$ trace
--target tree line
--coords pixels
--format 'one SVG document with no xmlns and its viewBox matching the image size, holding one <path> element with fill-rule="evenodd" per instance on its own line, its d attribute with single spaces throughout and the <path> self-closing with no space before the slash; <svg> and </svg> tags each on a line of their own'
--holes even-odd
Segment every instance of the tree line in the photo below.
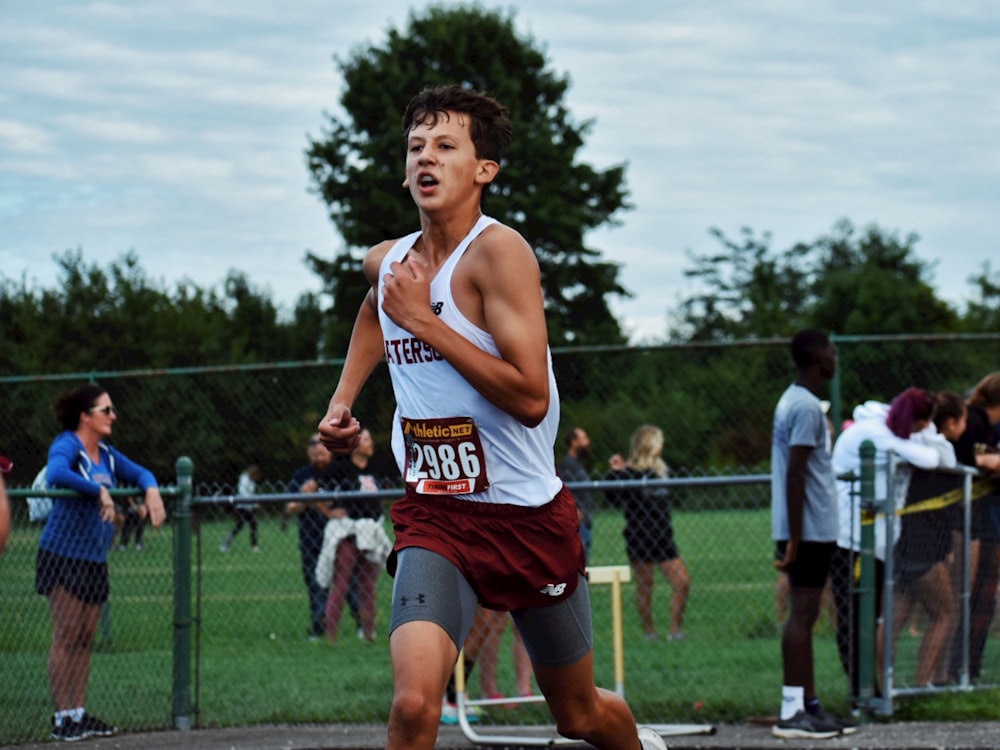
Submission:
<svg viewBox="0 0 1000 750">
<path fill-rule="evenodd" d="M 404 29 L 389 28 L 386 39 L 334 60 L 345 84 L 336 115 L 329 115 L 324 133 L 310 138 L 305 153 L 308 175 L 345 247 L 330 258 L 307 252 L 304 263 L 322 279 L 322 293 L 302 293 L 289 310 L 281 308 L 243 272 L 234 268 L 218 285 L 203 287 L 187 279 L 169 284 L 149 277 L 133 250 L 105 267 L 86 261 L 83 249 L 67 249 L 54 256 L 59 278 L 52 288 L 0 276 L 0 375 L 31 375 L 335 360 L 343 355 L 365 286 L 359 269 L 364 249 L 385 237 L 400 236 L 414 229 L 415 209 L 400 185 L 404 159 L 401 127 L 387 117 L 422 86 L 459 81 L 494 95 L 509 107 L 517 138 L 499 180 L 485 199 L 488 213 L 519 229 L 536 251 L 541 270 L 551 344 L 554 349 L 625 345 L 628 339 L 610 309 L 613 298 L 631 295 L 620 281 L 621 268 L 584 239 L 595 228 L 620 222 L 630 207 L 624 163 L 600 170 L 579 158 L 592 122 L 576 122 L 565 103 L 569 79 L 553 71 L 536 41 L 517 32 L 512 11 L 489 11 L 476 6 L 431 7 L 411 13 Z M 975 298 L 960 310 L 938 296 L 933 284 L 933 267 L 917 257 L 918 234 L 890 232 L 875 225 L 859 228 L 842 218 L 824 235 L 775 250 L 769 234 L 746 227 L 735 240 L 710 227 L 714 250 L 688 254 L 687 274 L 699 289 L 664 312 L 664 335 L 657 343 L 673 345 L 783 338 L 804 327 L 819 327 L 839 335 L 903 333 L 940 335 L 1000 332 L 1000 277 L 987 265 L 969 272 Z M 656 357 L 621 356 L 621 370 L 610 367 L 610 355 L 556 359 L 567 420 L 598 425 L 612 401 L 620 420 L 619 446 L 638 421 L 656 421 L 673 437 L 685 465 L 766 461 L 761 423 L 766 430 L 772 383 L 784 381 L 786 361 L 744 350 L 695 349 L 668 365 Z M 171 451 L 184 443 L 184 431 L 203 432 L 201 455 L 218 473 L 232 472 L 249 451 L 227 444 L 220 427 L 260 415 L 256 405 L 273 398 L 271 380 L 249 378 L 233 392 L 207 392 L 195 383 L 179 394 L 158 381 L 143 408 Z M 941 347 L 872 346 L 853 368 L 844 367 L 844 402 L 890 396 L 898 383 L 944 387 L 951 371 L 956 388 L 986 366 L 991 351 L 980 351 L 960 369 Z M 303 407 L 290 414 L 276 413 L 266 431 L 254 434 L 253 453 L 282 456 L 289 465 L 300 460 L 303 435 L 320 416 Z M 22 406 L 6 387 L 8 423 L 23 425 L 31 444 L 47 445 L 53 425 L 37 421 L 38 394 Z M 324 404 L 332 384 L 328 378 L 292 398 L 315 406 Z M 159 424 L 157 407 L 169 400 L 184 411 L 182 428 Z M 717 397 L 719 387 L 746 394 L 737 407 Z M 720 380 L 706 388 L 706 370 Z"/>
</svg>

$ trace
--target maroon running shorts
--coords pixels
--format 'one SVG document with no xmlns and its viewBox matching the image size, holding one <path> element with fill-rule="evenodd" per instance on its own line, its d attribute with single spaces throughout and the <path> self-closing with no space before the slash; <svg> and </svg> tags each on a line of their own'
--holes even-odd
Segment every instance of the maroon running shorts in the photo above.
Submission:
<svg viewBox="0 0 1000 750">
<path fill-rule="evenodd" d="M 507 611 L 528 607 L 548 606 L 570 596 L 576 589 L 580 575 L 585 573 L 585 557 L 578 531 L 578 515 L 574 498 L 565 485 L 550 502 L 538 508 L 464 500 L 451 496 L 417 495 L 408 489 L 405 497 L 390 506 L 396 541 L 387 566 L 390 574 L 395 574 L 396 552 L 409 547 L 419 547 L 438 553 L 455 564 L 476 592 L 482 605 L 491 609 Z"/>
</svg>

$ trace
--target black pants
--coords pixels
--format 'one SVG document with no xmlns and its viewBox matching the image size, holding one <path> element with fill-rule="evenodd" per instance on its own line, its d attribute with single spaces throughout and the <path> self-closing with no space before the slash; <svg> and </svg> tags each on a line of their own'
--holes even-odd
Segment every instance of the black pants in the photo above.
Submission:
<svg viewBox="0 0 1000 750">
<path fill-rule="evenodd" d="M 145 520 L 139 514 L 138 510 L 131 505 L 125 512 L 121 530 L 119 544 L 127 547 L 133 534 L 137 546 L 142 544 L 145 527 Z"/>
<path fill-rule="evenodd" d="M 832 558 L 830 567 L 831 585 L 834 597 L 837 623 L 836 628 L 836 637 L 839 657 L 850 684 L 851 696 L 858 697 L 860 692 L 859 680 L 860 602 L 860 595 L 856 590 L 860 584 L 860 555 L 856 552 L 837 547 Z M 873 558 L 875 563 L 875 603 L 876 619 L 881 617 L 884 585 L 884 562 Z M 872 663 L 872 670 L 877 669 L 877 663 Z"/>
<path fill-rule="evenodd" d="M 996 609 L 996 598 L 998 583 L 1000 576 L 1000 540 L 980 539 L 977 569 L 972 574 L 969 608 L 970 615 L 969 630 L 969 680 L 977 680 L 980 675 L 985 647 L 988 640 L 990 628 Z M 950 679 L 957 683 L 960 676 L 962 656 L 962 622 L 955 630 L 950 653 L 948 674 Z"/>
<path fill-rule="evenodd" d="M 254 509 L 235 507 L 234 511 L 237 521 L 224 544 L 229 545 L 245 524 L 249 526 L 251 538 L 251 546 L 258 547 L 258 524 Z"/>
</svg>

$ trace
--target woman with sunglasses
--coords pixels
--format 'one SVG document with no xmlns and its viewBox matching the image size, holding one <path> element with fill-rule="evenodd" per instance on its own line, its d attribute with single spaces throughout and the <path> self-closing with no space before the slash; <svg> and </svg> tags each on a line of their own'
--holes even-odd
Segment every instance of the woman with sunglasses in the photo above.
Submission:
<svg viewBox="0 0 1000 750">
<path fill-rule="evenodd" d="M 154 527 L 161 526 L 166 516 L 155 476 L 106 443 L 118 416 L 107 391 L 90 383 L 58 397 L 53 410 L 63 430 L 49 447 L 47 477 L 49 487 L 75 491 L 75 496 L 53 498 L 53 508 L 40 539 L 36 567 L 36 592 L 48 597 L 53 632 L 48 661 L 49 686 L 54 705 L 52 737 L 58 740 L 72 741 L 91 736 L 110 736 L 117 728 L 85 712 L 85 704 L 92 645 L 102 608 L 109 594 L 107 555 L 115 534 L 115 506 L 109 490 L 122 485 L 138 487 L 142 491 L 145 511 Z"/>
</svg>

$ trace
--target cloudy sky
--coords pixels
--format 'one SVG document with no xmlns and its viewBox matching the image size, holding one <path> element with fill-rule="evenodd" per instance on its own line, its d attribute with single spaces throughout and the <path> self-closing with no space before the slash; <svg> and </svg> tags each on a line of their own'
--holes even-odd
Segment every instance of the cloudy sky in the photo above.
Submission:
<svg viewBox="0 0 1000 750">
<path fill-rule="evenodd" d="M 714 226 L 735 239 L 743 226 L 771 234 L 776 251 L 826 234 L 840 218 L 904 235 L 919 233 L 918 256 L 935 265 L 933 282 L 938 293 L 961 309 L 972 289 L 966 281 L 1000 250 L 1000 4 L 989 0 L 809 0 L 630 0 L 507 0 L 482 6 L 514 10 L 516 27 L 546 52 L 550 69 L 571 79 L 567 103 L 576 121 L 595 120 L 583 158 L 599 169 L 625 162 L 633 210 L 622 215 L 624 226 L 598 231 L 587 241 L 623 266 L 622 280 L 636 296 L 614 306 L 635 341 L 664 336 L 668 311 L 690 289 L 683 277 L 688 251 L 702 255 L 720 248 L 706 231 Z M 184 276 L 205 287 L 219 284 L 234 267 L 286 307 L 319 283 L 301 261 L 307 249 L 330 256 L 343 247 L 310 185 L 303 154 L 309 136 L 319 137 L 344 88 L 333 61 L 364 45 L 383 44 L 388 28 L 405 28 L 409 11 L 427 7 L 425 2 L 334 0 L 107 0 L 0 0 L 0 275 L 50 287 L 57 281 L 53 254 L 80 247 L 86 261 L 105 265 L 134 249 L 144 270 L 170 287 Z"/>
</svg>

